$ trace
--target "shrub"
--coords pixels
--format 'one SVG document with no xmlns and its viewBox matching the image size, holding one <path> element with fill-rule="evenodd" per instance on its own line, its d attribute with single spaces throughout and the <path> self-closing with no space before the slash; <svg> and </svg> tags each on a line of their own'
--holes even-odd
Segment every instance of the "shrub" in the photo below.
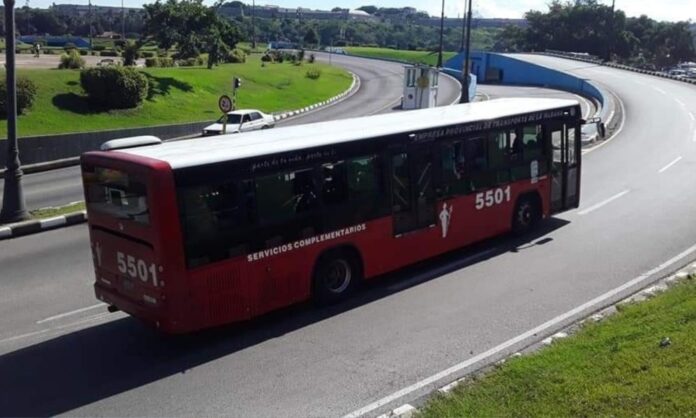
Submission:
<svg viewBox="0 0 696 418">
<path fill-rule="evenodd" d="M 316 57 L 314 53 L 310 54 L 308 61 L 310 63 L 314 63 L 316 59 Z"/>
<path fill-rule="evenodd" d="M 90 101 L 107 108 L 116 109 L 133 108 L 138 106 L 146 98 L 148 91 L 148 81 L 145 75 L 131 67 L 111 66 L 106 67 L 95 67 L 82 70 L 80 76 L 80 82 Z"/>
<path fill-rule="evenodd" d="M 117 51 L 113 50 L 105 50 L 100 52 L 100 56 L 105 57 L 119 57 L 120 55 Z"/>
<path fill-rule="evenodd" d="M 123 55 L 124 65 L 128 66 L 132 66 L 136 64 L 136 60 L 140 57 L 139 46 L 134 42 L 130 41 L 125 44 Z"/>
<path fill-rule="evenodd" d="M 242 50 L 238 48 L 235 48 L 227 53 L 226 58 L 225 56 L 225 61 L 229 63 L 245 63 L 247 58 L 247 54 Z"/>
<path fill-rule="evenodd" d="M 89 51 L 87 50 L 82 49 L 78 50 L 80 55 L 83 56 L 84 56 L 88 55 Z"/>
<path fill-rule="evenodd" d="M 321 71 L 317 69 L 311 69 L 306 72 L 306 77 L 311 79 L 314 80 L 319 79 L 321 75 Z"/>
<path fill-rule="evenodd" d="M 172 57 L 159 57 L 158 60 L 159 66 L 162 67 L 174 67 L 175 63 Z"/>
<path fill-rule="evenodd" d="M 148 57 L 150 58 L 145 58 L 145 66 L 149 68 L 154 67 L 160 67 L 159 58 L 155 57 Z"/>
<path fill-rule="evenodd" d="M 156 55 L 154 51 L 142 51 L 140 54 L 142 58 L 151 58 L 156 57 Z"/>
<path fill-rule="evenodd" d="M 79 69 L 85 67 L 85 61 L 77 50 L 73 49 L 68 52 L 61 55 L 59 64 L 58 69 Z"/>
<path fill-rule="evenodd" d="M 92 49 L 95 51 L 104 51 L 106 48 L 106 46 L 104 45 L 94 45 Z"/>
<path fill-rule="evenodd" d="M 194 57 L 178 60 L 177 63 L 180 66 L 184 67 L 188 67 L 204 65 L 205 61 L 203 57 L 199 56 L 198 57 Z"/>
<path fill-rule="evenodd" d="M 124 40 L 119 39 L 114 41 L 114 45 L 115 47 L 119 47 L 123 48 L 126 44 L 126 41 Z"/>
<path fill-rule="evenodd" d="M 18 114 L 22 114 L 26 110 L 30 108 L 34 102 L 37 92 L 36 85 L 29 79 L 22 77 L 18 77 L 16 81 L 17 109 Z M 6 106 L 7 108 L 7 96 L 6 81 L 4 77 L 0 79 L 0 117 L 5 118 L 7 117 Z"/>
<path fill-rule="evenodd" d="M 273 58 L 270 54 L 266 53 L 261 57 L 261 61 L 264 62 L 273 62 Z"/>
<path fill-rule="evenodd" d="M 305 51 L 304 49 L 300 49 L 297 54 L 297 61 L 301 64 L 305 57 Z"/>
<path fill-rule="evenodd" d="M 64 50 L 67 51 L 73 50 L 76 49 L 76 45 L 74 43 L 70 42 L 69 42 L 64 45 Z"/>
</svg>

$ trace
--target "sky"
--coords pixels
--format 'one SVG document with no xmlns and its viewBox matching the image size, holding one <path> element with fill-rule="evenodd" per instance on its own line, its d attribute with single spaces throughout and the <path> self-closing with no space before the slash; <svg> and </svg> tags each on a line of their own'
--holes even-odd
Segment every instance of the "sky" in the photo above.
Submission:
<svg viewBox="0 0 696 418">
<path fill-rule="evenodd" d="M 432 15 L 440 15 L 442 0 L 292 0 L 256 0 L 257 5 L 271 4 L 283 7 L 305 7 L 315 9 L 329 10 L 334 7 L 355 8 L 368 4 L 380 7 L 404 7 L 409 6 L 426 11 Z M 616 7 L 625 11 L 628 16 L 638 16 L 644 13 L 654 19 L 671 21 L 688 20 L 696 23 L 696 0 L 616 0 Z M 474 13 L 484 17 L 515 18 L 521 18 L 525 12 L 532 9 L 537 10 L 546 10 L 549 0 L 473 0 L 473 7 Z M 93 0 L 91 4 L 110 6 L 120 6 L 122 1 L 126 7 L 140 7 L 144 3 L 150 3 L 152 0 Z M 462 14 L 465 0 L 445 0 L 445 9 L 447 17 L 456 17 Z M 87 4 L 87 0 L 70 0 L 66 1 L 44 0 L 28 0 L 31 7 L 49 7 L 52 3 L 59 4 Z M 23 6 L 27 0 L 16 0 L 17 6 Z M 612 0 L 598 0 L 606 4 L 610 4 Z M 214 0 L 205 0 L 206 3 L 212 4 Z M 247 4 L 252 0 L 245 0 Z"/>
</svg>

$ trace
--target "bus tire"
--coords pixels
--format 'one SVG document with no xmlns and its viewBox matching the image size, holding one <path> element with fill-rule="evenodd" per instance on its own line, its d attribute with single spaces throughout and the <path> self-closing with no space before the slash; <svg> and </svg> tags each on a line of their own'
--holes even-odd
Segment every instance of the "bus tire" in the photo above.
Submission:
<svg viewBox="0 0 696 418">
<path fill-rule="evenodd" d="M 322 255 L 318 261 L 314 271 L 313 284 L 313 297 L 316 303 L 320 305 L 327 305 L 335 303 L 344 299 L 352 292 L 356 285 L 360 281 L 361 273 L 361 267 L 358 259 L 350 251 L 340 250 L 332 250 Z"/>
<path fill-rule="evenodd" d="M 530 231 L 540 219 L 541 215 L 541 210 L 538 197 L 535 195 L 526 195 L 519 198 L 516 205 L 513 213 L 512 226 L 512 232 L 516 235 L 522 235 Z"/>
</svg>

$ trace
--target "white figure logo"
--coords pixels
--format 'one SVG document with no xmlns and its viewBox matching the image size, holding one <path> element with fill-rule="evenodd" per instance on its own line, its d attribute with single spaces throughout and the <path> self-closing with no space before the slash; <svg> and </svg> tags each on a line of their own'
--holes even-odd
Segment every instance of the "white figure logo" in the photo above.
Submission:
<svg viewBox="0 0 696 418">
<path fill-rule="evenodd" d="M 102 263 L 102 250 L 99 242 L 96 242 L 93 249 L 93 256 L 97 266 L 101 267 Z"/>
<path fill-rule="evenodd" d="M 452 216 L 453 208 L 452 206 L 447 207 L 447 203 L 444 203 L 441 211 L 439 215 L 440 222 L 441 226 L 442 238 L 446 238 L 448 234 Z"/>
</svg>

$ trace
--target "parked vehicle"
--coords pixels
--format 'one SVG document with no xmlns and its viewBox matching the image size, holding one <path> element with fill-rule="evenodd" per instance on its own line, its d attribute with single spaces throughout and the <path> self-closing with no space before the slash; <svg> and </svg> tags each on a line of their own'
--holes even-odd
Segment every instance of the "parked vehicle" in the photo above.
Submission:
<svg viewBox="0 0 696 418">
<path fill-rule="evenodd" d="M 239 110 L 232 111 L 227 114 L 227 120 L 226 133 L 237 133 L 270 128 L 274 127 L 275 121 L 273 116 L 254 109 Z M 204 128 L 203 132 L 203 136 L 218 135 L 222 133 L 224 121 L 224 115 L 215 123 Z"/>
</svg>

